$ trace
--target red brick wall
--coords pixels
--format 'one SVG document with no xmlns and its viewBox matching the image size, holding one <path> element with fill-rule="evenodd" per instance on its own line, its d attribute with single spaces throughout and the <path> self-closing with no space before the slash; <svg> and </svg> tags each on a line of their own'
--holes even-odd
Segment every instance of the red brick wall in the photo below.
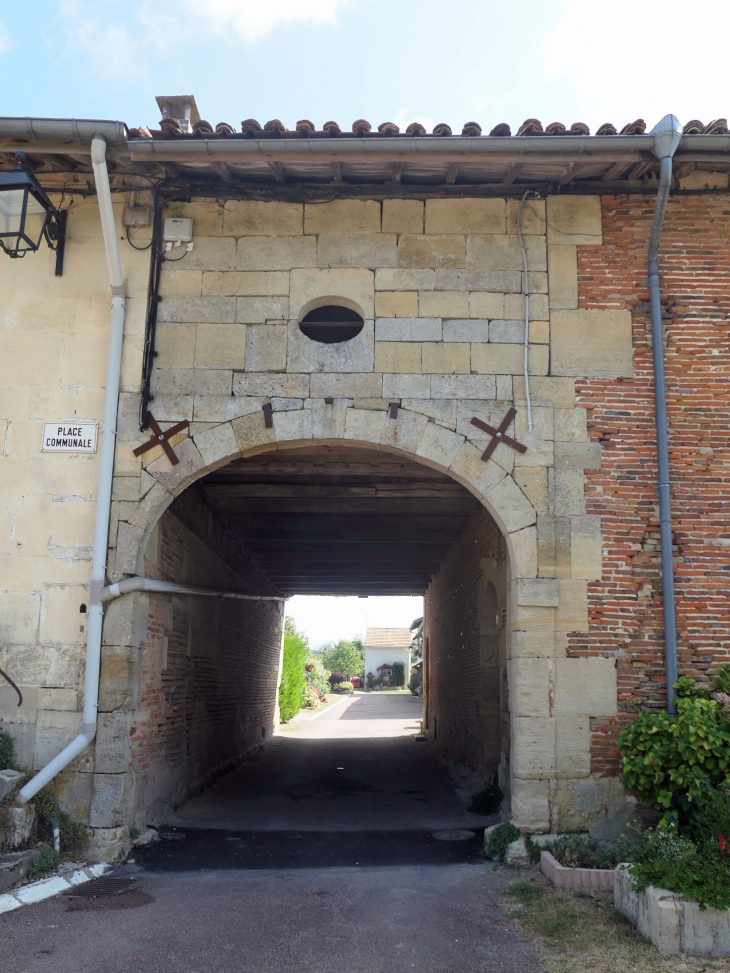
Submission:
<svg viewBox="0 0 730 973">
<path fill-rule="evenodd" d="M 142 657 L 140 704 L 132 730 L 132 754 L 136 785 L 136 818 L 142 824 L 162 819 L 166 810 L 212 780 L 226 766 L 272 731 L 275 707 L 282 620 L 279 602 L 251 602 L 189 596 L 176 597 L 152 595 L 149 600 L 147 638 Z M 237 588 L 246 592 L 270 593 L 268 586 L 239 559 L 235 571 L 230 565 L 237 552 L 226 549 L 215 524 L 193 496 L 178 508 L 174 504 L 159 521 L 155 559 L 146 565 L 150 576 L 214 587 Z M 196 528 L 195 532 L 182 521 L 187 520 Z"/>
<path fill-rule="evenodd" d="M 728 338 L 730 314 L 730 197 L 721 195 L 674 196 L 669 204 L 660 253 L 662 300 L 666 318 L 665 335 L 679 663 L 680 674 L 701 678 L 718 663 L 730 659 L 730 361 Z M 603 469 L 586 473 L 587 512 L 602 516 L 604 569 L 602 581 L 589 583 L 590 634 L 571 638 L 571 655 L 607 654 L 618 659 L 619 719 L 592 719 L 592 770 L 597 776 L 621 773 L 614 739 L 621 725 L 632 719 L 637 706 L 663 708 L 665 701 L 658 509 L 657 501 L 651 329 L 648 313 L 643 307 L 633 318 L 635 378 L 612 381 L 589 380 L 577 382 L 577 404 L 588 409 L 589 436 L 602 445 Z M 642 196 L 602 197 L 604 246 L 578 248 L 579 295 L 581 307 L 633 309 L 648 302 L 646 258 L 655 198 Z"/>
<path fill-rule="evenodd" d="M 490 671 L 486 672 L 482 661 L 492 655 L 490 647 L 485 645 L 484 618 L 480 626 L 479 586 L 482 575 L 481 558 L 506 560 L 506 548 L 497 525 L 487 511 L 475 515 L 432 581 L 425 596 L 424 615 L 424 635 L 428 640 L 428 729 L 435 738 L 435 748 L 445 758 L 472 768 L 487 778 L 496 770 L 500 759 L 500 730 L 499 707 L 500 670 L 498 655 L 492 659 Z M 504 605 L 502 594 L 498 593 L 500 608 Z M 494 623 L 494 614 L 487 621 Z"/>
</svg>

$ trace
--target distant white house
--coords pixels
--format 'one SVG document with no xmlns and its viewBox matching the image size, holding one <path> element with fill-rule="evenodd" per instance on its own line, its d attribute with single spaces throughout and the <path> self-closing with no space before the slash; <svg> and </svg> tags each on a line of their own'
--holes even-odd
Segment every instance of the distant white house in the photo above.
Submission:
<svg viewBox="0 0 730 973">
<path fill-rule="evenodd" d="M 409 628 L 368 628 L 366 634 L 364 645 L 364 663 L 365 683 L 366 687 L 371 685 L 371 681 L 380 678 L 384 684 L 392 682 L 393 666 L 394 662 L 403 662 L 405 669 L 405 681 L 407 686 L 410 677 L 411 647 L 411 634 Z"/>
</svg>

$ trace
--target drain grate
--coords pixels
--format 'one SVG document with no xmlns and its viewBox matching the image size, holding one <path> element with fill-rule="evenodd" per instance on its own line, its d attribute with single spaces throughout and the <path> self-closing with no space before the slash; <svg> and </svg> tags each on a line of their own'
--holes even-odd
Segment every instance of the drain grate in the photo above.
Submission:
<svg viewBox="0 0 730 973">
<path fill-rule="evenodd" d="M 476 834 L 472 831 L 456 829 L 444 830 L 432 833 L 432 837 L 440 841 L 466 841 L 474 838 Z"/>
<path fill-rule="evenodd" d="M 62 894 L 67 898 L 79 898 L 103 896 L 113 896 L 136 890 L 136 880 L 132 878 L 122 878 L 102 877 L 72 888 Z"/>
</svg>

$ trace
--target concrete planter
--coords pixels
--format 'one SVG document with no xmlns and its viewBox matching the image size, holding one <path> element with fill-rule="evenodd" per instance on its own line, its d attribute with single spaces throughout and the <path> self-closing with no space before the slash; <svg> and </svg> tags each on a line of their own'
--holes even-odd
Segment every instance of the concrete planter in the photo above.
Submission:
<svg viewBox="0 0 730 973">
<path fill-rule="evenodd" d="M 709 908 L 701 912 L 697 902 L 683 900 L 678 894 L 662 889 L 650 887 L 642 894 L 635 892 L 635 879 L 623 864 L 615 870 L 614 897 L 614 907 L 632 922 L 640 933 L 650 939 L 662 954 L 670 954 L 682 952 L 699 955 L 713 955 L 730 953 L 730 910 L 717 910 Z"/>
<path fill-rule="evenodd" d="M 556 889 L 578 889 L 590 891 L 611 891 L 614 887 L 615 869 L 574 868 L 562 866 L 549 851 L 542 850 L 541 855 L 540 866 L 543 873 Z"/>
<path fill-rule="evenodd" d="M 0 806 L 0 843 L 10 850 L 20 848 L 29 842 L 32 832 L 35 819 L 35 808 L 31 803 L 21 807 L 9 806 Z"/>
</svg>

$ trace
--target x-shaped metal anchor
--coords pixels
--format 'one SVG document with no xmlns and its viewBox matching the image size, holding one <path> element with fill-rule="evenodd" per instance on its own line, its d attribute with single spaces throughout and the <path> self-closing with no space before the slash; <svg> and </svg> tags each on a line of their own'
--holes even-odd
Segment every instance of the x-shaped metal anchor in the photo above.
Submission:
<svg viewBox="0 0 730 973">
<path fill-rule="evenodd" d="M 154 434 L 151 439 L 133 450 L 134 455 L 138 456 L 160 444 L 173 466 L 180 462 L 168 440 L 173 436 L 184 429 L 189 426 L 189 420 L 184 420 L 179 422 L 167 430 L 163 432 L 150 412 L 148 412 L 146 419 L 147 424 Z"/>
<path fill-rule="evenodd" d="M 503 443 L 522 453 L 527 452 L 527 447 L 517 441 L 506 434 L 506 431 L 516 414 L 515 408 L 510 408 L 497 430 L 485 422 L 475 417 L 471 421 L 472 424 L 493 436 L 481 458 L 485 463 L 489 459 L 499 443 Z"/>
</svg>

